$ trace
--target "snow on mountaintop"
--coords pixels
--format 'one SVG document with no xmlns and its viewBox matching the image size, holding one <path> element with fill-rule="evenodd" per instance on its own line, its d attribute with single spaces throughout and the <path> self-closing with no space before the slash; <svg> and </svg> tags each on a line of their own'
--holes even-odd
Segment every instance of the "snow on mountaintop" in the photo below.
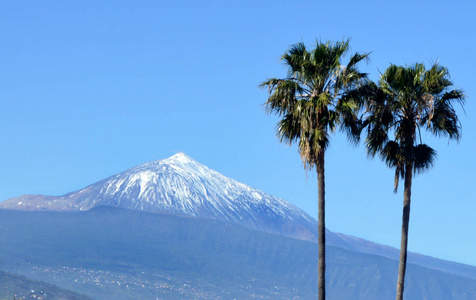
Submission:
<svg viewBox="0 0 476 300">
<path fill-rule="evenodd" d="M 0 203 L 0 209 L 24 210 L 35 211 L 41 210 L 54 211 L 86 211 L 96 207 L 105 206 L 202 218 L 213 219 L 237 224 L 249 228 L 313 242 L 317 242 L 317 222 L 308 215 L 292 204 L 236 181 L 210 169 L 182 153 L 178 153 L 168 158 L 143 164 L 107 178 L 78 191 L 61 196 L 27 195 L 10 199 Z M 341 234 L 336 234 L 326 230 L 326 245 L 381 256 L 398 260 L 398 250 Z M 419 265 L 444 271 L 474 278 L 472 267 L 458 265 L 410 253 L 409 260 Z"/>
<path fill-rule="evenodd" d="M 28 195 L 7 200 L 0 204 L 0 208 L 27 210 L 51 210 L 58 211 L 73 210 L 84 211 L 100 206 L 106 206 L 153 212 L 192 216 L 202 218 L 215 219 L 239 224 L 247 227 L 304 239 L 315 240 L 317 228 L 317 222 L 297 207 L 283 200 L 270 195 L 227 177 L 199 163 L 183 153 L 178 153 L 168 158 L 146 163 L 112 176 L 80 190 L 59 197 L 45 196 L 34 196 Z"/>
<path fill-rule="evenodd" d="M 172 160 L 183 163 L 188 163 L 193 162 L 193 159 L 192 159 L 184 153 L 182 152 L 180 152 L 170 157 L 168 160 Z"/>
</svg>

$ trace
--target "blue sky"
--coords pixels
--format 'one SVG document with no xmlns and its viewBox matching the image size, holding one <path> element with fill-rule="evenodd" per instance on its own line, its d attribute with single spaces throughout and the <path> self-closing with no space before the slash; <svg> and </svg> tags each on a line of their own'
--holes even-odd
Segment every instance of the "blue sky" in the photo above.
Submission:
<svg viewBox="0 0 476 300">
<path fill-rule="evenodd" d="M 476 191 L 474 184 L 476 129 L 474 95 L 474 76 L 470 70 L 476 63 L 474 54 L 476 25 L 473 19 L 474 5 L 471 1 L 403 1 L 388 3 L 381 1 L 238 1 L 231 3 L 214 1 L 3 1 L 0 13 L 1 63 L 0 82 L 0 200 L 25 194 L 62 195 L 144 162 L 166 158 L 180 151 L 225 175 L 292 202 L 313 216 L 317 217 L 317 184 L 314 172 L 304 172 L 296 147 L 280 144 L 275 136 L 276 117 L 266 115 L 263 106 L 268 93 L 258 88 L 259 83 L 270 77 L 285 77 L 286 70 L 279 59 L 289 46 L 301 41 L 310 46 L 318 39 L 337 41 L 350 38 L 353 52 L 372 51 L 370 63 L 361 67 L 374 79 L 391 63 L 404 65 L 419 62 L 429 65 L 437 60 L 448 68 L 456 86 L 465 90 L 467 97 L 466 113 L 459 109 L 463 130 L 463 138 L 459 143 L 428 137 L 424 140 L 438 151 L 438 162 L 429 172 L 415 178 L 413 187 L 409 250 L 445 259 L 476 265 Z M 403 191 L 393 194 L 393 172 L 377 159 L 369 160 L 362 145 L 352 148 L 338 131 L 332 138 L 326 162 L 327 227 L 331 230 L 399 247 Z"/>
</svg>

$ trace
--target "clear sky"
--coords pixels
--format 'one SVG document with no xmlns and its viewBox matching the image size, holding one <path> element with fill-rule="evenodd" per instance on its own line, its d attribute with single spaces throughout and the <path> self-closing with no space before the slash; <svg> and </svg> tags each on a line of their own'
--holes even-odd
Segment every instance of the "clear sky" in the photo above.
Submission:
<svg viewBox="0 0 476 300">
<path fill-rule="evenodd" d="M 317 218 L 317 181 L 314 172 L 304 172 L 296 147 L 279 143 L 275 135 L 276 117 L 266 115 L 263 106 L 268 92 L 259 89 L 258 84 L 270 77 L 284 77 L 287 73 L 279 58 L 290 45 L 301 41 L 312 47 L 316 39 L 339 41 L 350 37 L 353 52 L 372 51 L 370 63 L 361 67 L 375 80 L 391 63 L 404 65 L 419 62 L 429 65 L 436 61 L 447 67 L 457 87 L 464 89 L 468 97 L 464 112 L 459 109 L 463 130 L 462 140 L 458 143 L 429 137 L 424 141 L 438 151 L 438 160 L 434 168 L 414 179 L 408 250 L 445 259 L 476 265 L 476 197 L 475 180 L 476 158 L 475 83 L 471 70 L 476 64 L 474 6 L 472 1 L 286 1 L 7 1 L 2 2 L 0 13 L 0 200 L 25 194 L 61 195 L 76 190 L 141 163 L 166 158 L 180 151 L 227 176 L 291 202 Z M 378 159 L 368 160 L 363 146 L 351 147 L 338 131 L 332 138 L 326 161 L 327 228 L 399 248 L 403 197 L 402 186 L 397 194 L 393 194 L 393 172 Z"/>
</svg>

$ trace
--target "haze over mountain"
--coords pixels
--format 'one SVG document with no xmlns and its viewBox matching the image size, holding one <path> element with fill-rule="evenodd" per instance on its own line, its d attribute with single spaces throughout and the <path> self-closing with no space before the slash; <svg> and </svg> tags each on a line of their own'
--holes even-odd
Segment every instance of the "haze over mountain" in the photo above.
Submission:
<svg viewBox="0 0 476 300">
<path fill-rule="evenodd" d="M 0 208 L 9 210 L 76 212 L 87 211 L 97 207 L 110 207 L 181 216 L 222 221 L 257 230 L 313 242 L 317 242 L 317 222 L 305 212 L 288 202 L 236 181 L 208 168 L 181 152 L 169 158 L 143 164 L 107 178 L 77 191 L 61 196 L 29 195 L 9 199 L 0 203 Z M 398 249 L 381 245 L 346 235 L 333 233 L 326 230 L 326 240 L 328 245 L 359 252 L 376 255 L 398 260 Z M 409 262 L 419 265 L 470 278 L 476 279 L 476 267 L 450 262 L 415 254 L 409 254 Z"/>
<path fill-rule="evenodd" d="M 117 174 L 74 192 L 61 196 L 27 195 L 16 198 L 12 198 L 0 203 L 0 208 L 7 209 L 35 211 L 85 211 L 100 206 L 105 206 L 152 212 L 157 212 L 219 220 L 237 224 L 253 229 L 261 230 L 291 237 L 313 241 L 317 240 L 317 224 L 315 220 L 303 211 L 288 202 L 226 177 L 197 162 L 183 153 L 179 153 L 167 159 L 146 163 Z"/>
<path fill-rule="evenodd" d="M 21 211 L 0 210 L 0 268 L 78 292 L 99 300 L 173 299 L 317 299 L 317 244 L 250 229 L 229 222 L 105 207 L 98 207 L 84 212 Z M 329 300 L 377 300 L 394 298 L 398 261 L 390 259 L 329 246 L 327 260 L 327 288 Z M 476 300 L 476 280 L 409 264 L 405 300 L 447 300 Z"/>
</svg>

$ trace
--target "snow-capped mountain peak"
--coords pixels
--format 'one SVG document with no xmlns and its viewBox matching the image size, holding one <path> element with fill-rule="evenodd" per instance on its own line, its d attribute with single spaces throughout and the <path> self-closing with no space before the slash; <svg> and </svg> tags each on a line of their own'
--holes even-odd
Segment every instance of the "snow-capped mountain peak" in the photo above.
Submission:
<svg viewBox="0 0 476 300">
<path fill-rule="evenodd" d="M 107 178 L 78 191 L 57 197 L 47 196 L 33 196 L 29 195 L 11 199 L 0 203 L 0 208 L 31 210 L 73 210 L 84 211 L 100 206 L 107 206 L 152 212 L 156 212 L 213 219 L 239 224 L 247 227 L 304 239 L 315 240 L 317 226 L 315 220 L 294 205 L 227 177 L 211 169 L 189 157 L 184 153 L 178 153 L 168 158 L 143 164 Z"/>
<path fill-rule="evenodd" d="M 179 152 L 165 160 L 165 161 L 178 162 L 184 164 L 191 163 L 195 162 L 195 161 L 184 153 L 183 152 Z"/>
</svg>

